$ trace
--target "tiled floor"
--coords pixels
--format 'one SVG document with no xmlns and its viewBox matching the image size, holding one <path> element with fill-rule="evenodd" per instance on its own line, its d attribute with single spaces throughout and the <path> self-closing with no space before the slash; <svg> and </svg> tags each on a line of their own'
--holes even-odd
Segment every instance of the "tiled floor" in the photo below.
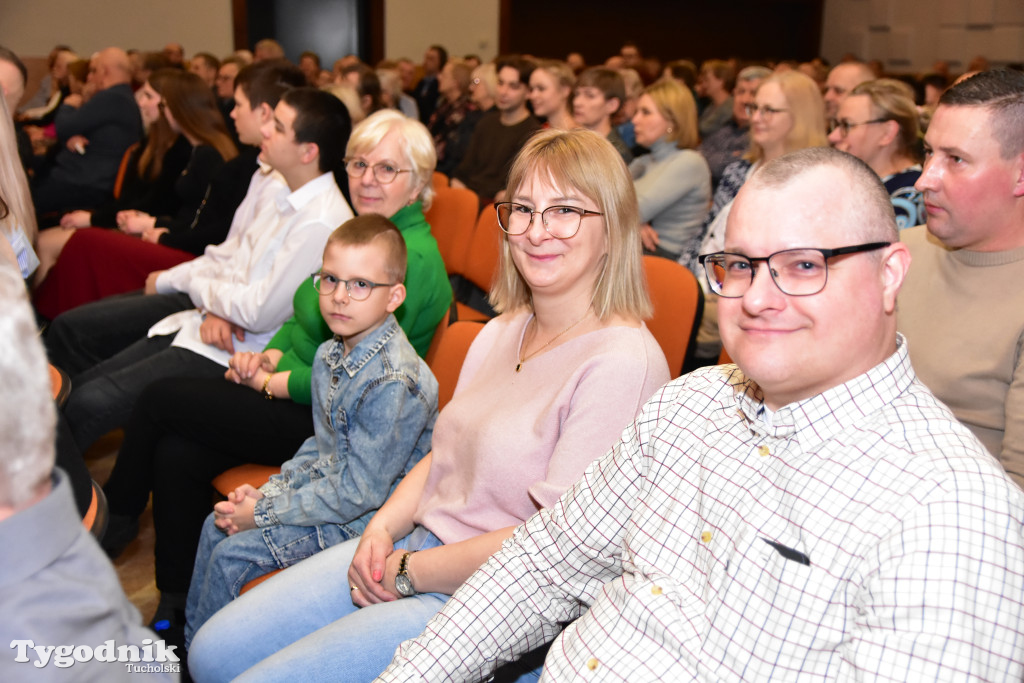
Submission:
<svg viewBox="0 0 1024 683">
<path fill-rule="evenodd" d="M 155 612 L 160 597 L 155 585 L 154 568 L 154 543 L 155 535 L 152 521 L 151 510 L 148 506 L 140 521 L 140 531 L 139 536 L 114 563 L 124 590 L 130 600 L 140 610 L 144 623 L 149 623 Z M 119 431 L 107 435 L 98 441 L 86 454 L 87 465 L 94 480 L 103 485 L 113 467 L 123 434 Z"/>
</svg>

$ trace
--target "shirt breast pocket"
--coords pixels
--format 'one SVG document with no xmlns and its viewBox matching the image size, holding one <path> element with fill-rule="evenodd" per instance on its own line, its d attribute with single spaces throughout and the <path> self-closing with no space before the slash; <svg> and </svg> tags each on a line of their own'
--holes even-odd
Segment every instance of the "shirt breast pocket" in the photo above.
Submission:
<svg viewBox="0 0 1024 683">
<path fill-rule="evenodd" d="M 737 619 L 744 630 L 757 634 L 755 650 L 782 670 L 809 672 L 828 669 L 828 662 L 846 636 L 850 609 L 849 582 L 826 567 L 816 564 L 813 551 L 760 535 L 750 535 L 745 552 L 734 557 L 726 571 L 729 576 L 713 628 L 728 627 L 727 623 Z M 751 644 L 746 641 L 732 641 L 744 650 Z"/>
</svg>

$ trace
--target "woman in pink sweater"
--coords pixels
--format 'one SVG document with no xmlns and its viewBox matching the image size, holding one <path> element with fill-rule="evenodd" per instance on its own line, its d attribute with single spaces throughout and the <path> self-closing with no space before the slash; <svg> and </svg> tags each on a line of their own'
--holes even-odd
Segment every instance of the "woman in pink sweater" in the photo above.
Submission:
<svg viewBox="0 0 1024 683">
<path fill-rule="evenodd" d="M 437 420 L 431 452 L 407 475 L 368 525 L 362 537 L 314 556 L 251 591 L 217 614 L 195 635 L 189 666 L 196 680 L 287 680 L 300 671 L 304 677 L 369 681 L 387 666 L 398 643 L 417 634 L 461 583 L 491 555 L 521 522 L 557 499 L 595 459 L 604 454 L 652 393 L 670 378 L 664 355 L 642 320 L 650 315 L 637 230 L 639 212 L 633 185 L 620 156 L 608 142 L 590 131 L 550 131 L 537 134 L 525 145 L 510 171 L 508 201 L 495 205 L 503 232 L 499 273 L 489 299 L 500 315 L 485 326 L 468 352 L 454 397 Z"/>
</svg>

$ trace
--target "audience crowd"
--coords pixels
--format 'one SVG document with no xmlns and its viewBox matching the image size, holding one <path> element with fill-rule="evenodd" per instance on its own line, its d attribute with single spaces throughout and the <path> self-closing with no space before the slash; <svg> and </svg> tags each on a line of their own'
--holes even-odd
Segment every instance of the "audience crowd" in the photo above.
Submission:
<svg viewBox="0 0 1024 683">
<path fill-rule="evenodd" d="M 24 637 L 45 645 L 164 645 L 168 671 L 199 681 L 254 680 L 626 680 L 754 679 L 1021 680 L 1024 664 L 1024 305 L 1016 284 L 1024 275 L 1024 72 L 976 58 L 960 76 L 938 61 L 927 74 L 886 73 L 881 61 L 658 60 L 630 41 L 602 64 L 587 65 L 582 55 L 502 55 L 489 62 L 431 44 L 419 63 L 404 57 L 370 65 L 353 53 L 327 64 L 307 50 L 292 63 L 274 39 L 222 57 L 172 43 L 150 52 L 111 46 L 83 59 L 68 45 L 54 46 L 37 89 L 19 55 L 0 47 L 0 362 L 18 385 L 8 408 L 28 422 L 0 434 L 0 538 L 20 556 L 0 569 L 0 600 L 12 646 L 0 659 L 4 680 L 26 678 Z M 451 244 L 480 260 L 479 243 L 497 245 L 483 320 L 449 401 L 430 364 L 461 309 L 471 266 L 453 267 Z M 646 265 L 666 261 L 701 292 L 681 378 L 646 323 L 673 324 L 651 305 Z M 152 495 L 158 610 L 144 630 L 109 568 L 135 538 Z M 109 482 L 93 483 L 83 457 L 97 439 L 119 427 L 125 434 Z M 41 346 L 72 387 L 56 411 L 40 409 Z M 234 488 L 215 505 L 214 477 L 246 463 L 273 466 L 281 473 Z M 94 500 L 107 514 L 92 540 L 77 521 Z M 471 208 L 461 233 L 442 232 L 458 198 Z M 30 299 L 41 339 L 27 338 Z"/>
</svg>

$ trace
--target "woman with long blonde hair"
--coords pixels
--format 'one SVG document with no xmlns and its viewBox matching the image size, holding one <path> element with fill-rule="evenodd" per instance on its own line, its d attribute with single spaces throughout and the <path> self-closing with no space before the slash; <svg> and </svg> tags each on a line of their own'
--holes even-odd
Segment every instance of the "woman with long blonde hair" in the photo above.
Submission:
<svg viewBox="0 0 1024 683">
<path fill-rule="evenodd" d="M 700 248 L 700 254 L 723 251 L 725 228 L 733 200 L 745 181 L 764 164 L 787 153 L 806 148 L 827 146 L 824 102 L 819 88 L 811 78 L 797 71 L 777 72 L 762 82 L 757 91 L 754 103 L 746 107 L 750 122 L 750 148 L 745 157 L 727 166 L 713 198 L 712 207 L 706 219 L 706 233 Z M 718 358 L 721 346 L 717 323 L 717 296 L 709 290 L 703 274 L 695 264 L 683 264 L 690 266 L 704 289 L 705 305 L 695 354 L 699 362 L 709 362 Z"/>
</svg>

